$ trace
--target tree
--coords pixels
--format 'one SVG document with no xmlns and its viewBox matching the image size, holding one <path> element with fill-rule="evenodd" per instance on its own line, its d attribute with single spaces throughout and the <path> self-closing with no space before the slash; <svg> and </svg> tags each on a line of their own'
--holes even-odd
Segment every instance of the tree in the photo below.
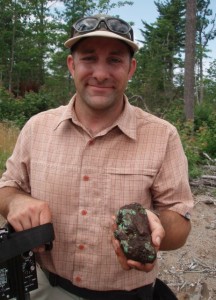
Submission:
<svg viewBox="0 0 216 300">
<path fill-rule="evenodd" d="M 159 1 L 155 2 L 159 15 L 155 23 L 152 24 L 142 21 L 144 28 L 140 30 L 144 40 L 139 42 L 143 43 L 142 52 L 142 56 L 137 55 L 138 61 L 138 65 L 142 65 L 142 72 L 139 68 L 132 80 L 134 91 L 137 82 L 137 90 L 142 91 L 142 95 L 145 99 L 147 106 L 152 109 L 166 106 L 175 98 L 178 91 L 175 80 L 176 76 L 175 71 L 182 67 L 182 62 L 181 55 L 184 45 L 184 14 L 185 10 L 184 1 L 180 0 L 170 0 L 163 3 Z M 142 88 L 140 85 L 140 80 L 138 77 L 142 78 Z M 160 105 L 157 104 L 159 100 Z"/>
<path fill-rule="evenodd" d="M 21 85 L 24 90 L 38 88 L 45 83 L 46 65 L 47 60 L 50 56 L 51 46 L 54 42 L 55 33 L 52 29 L 54 28 L 52 15 L 50 13 L 49 6 L 52 1 L 44 0 L 5 0 L 7 1 L 0 0 L 1 13 L 0 28 L 1 33 L 0 38 L 0 67 L 2 83 L 9 91 L 15 93 L 18 97 L 21 93 Z"/>
<path fill-rule="evenodd" d="M 183 97 L 184 83 L 184 58 L 186 35 L 185 29 L 186 17 L 186 0 L 165 0 L 155 2 L 159 15 L 156 21 L 150 25 L 142 20 L 144 29 L 140 29 L 144 40 L 140 41 L 143 45 L 142 54 L 142 58 L 138 55 L 139 62 L 141 62 L 143 69 L 137 71 L 137 75 L 135 79 L 132 83 L 133 90 L 139 90 L 141 94 L 149 103 L 150 107 L 158 107 L 158 99 L 160 99 L 160 105 L 163 101 L 163 107 L 167 106 L 170 102 L 177 97 Z M 195 53 L 196 73 L 196 80 L 198 103 L 202 102 L 204 91 L 203 66 L 203 60 L 207 55 L 207 48 L 208 42 L 216 36 L 216 30 L 215 28 L 216 14 L 213 18 L 213 12 L 209 8 L 210 0 L 197 0 L 196 19 L 196 49 Z M 140 81 L 138 77 L 142 78 L 142 87 L 140 86 Z M 139 83 L 135 89 L 136 82 Z"/>
<path fill-rule="evenodd" d="M 207 48 L 208 42 L 216 37 L 216 27 L 215 29 L 216 14 L 212 17 L 213 14 L 212 10 L 210 8 L 209 10 L 210 0 L 197 0 L 197 35 L 196 39 L 197 45 L 197 53 L 196 53 L 198 69 L 197 79 L 198 85 L 198 90 L 197 97 L 198 103 L 202 103 L 203 102 L 204 94 L 203 71 L 203 58 L 206 57 Z"/>
<path fill-rule="evenodd" d="M 21 20 L 23 16 L 23 12 L 22 12 L 20 4 L 16 1 L 6 0 L 7 1 L 0 0 L 1 15 L 0 24 L 0 29 L 1 33 L 0 38 L 0 58 L 1 78 L 2 84 L 6 84 L 7 88 L 11 91 L 14 77 L 14 72 L 16 49 L 16 41 L 22 34 L 24 28 L 23 27 Z"/>
<path fill-rule="evenodd" d="M 196 27 L 196 0 L 187 0 L 186 3 L 186 30 L 185 53 L 185 64 L 184 87 L 184 109 L 186 120 L 194 120 L 194 98 L 195 76 L 195 70 L 194 72 L 195 64 L 195 49 Z"/>
<path fill-rule="evenodd" d="M 26 10 L 27 14 L 27 19 L 25 22 L 25 31 L 26 37 L 22 41 L 19 51 L 19 62 L 23 62 L 22 63 L 21 69 L 18 63 L 19 71 L 25 66 L 26 74 L 22 73 L 21 81 L 34 81 L 40 86 L 44 85 L 47 69 L 47 61 L 50 57 L 52 52 L 52 45 L 55 45 L 55 36 L 58 29 L 54 22 L 53 17 L 50 11 L 49 7 L 53 1 L 45 0 L 27 0 L 29 1 L 24 1 L 22 7 Z"/>
</svg>

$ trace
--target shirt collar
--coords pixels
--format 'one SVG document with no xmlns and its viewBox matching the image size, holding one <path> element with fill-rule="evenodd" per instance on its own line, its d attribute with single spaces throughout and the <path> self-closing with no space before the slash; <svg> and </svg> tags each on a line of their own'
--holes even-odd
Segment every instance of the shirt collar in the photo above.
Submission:
<svg viewBox="0 0 216 300">
<path fill-rule="evenodd" d="M 68 104 L 69 105 L 64 106 L 63 109 L 62 114 L 61 112 L 60 116 L 55 124 L 54 129 L 55 131 L 61 124 L 62 123 L 67 120 L 72 120 L 72 122 L 77 123 L 78 121 L 74 108 L 74 104 L 76 95 L 74 95 Z"/>
<path fill-rule="evenodd" d="M 126 95 L 124 95 L 124 100 L 125 104 L 123 112 L 121 114 L 114 124 L 111 126 L 110 130 L 115 127 L 118 127 L 124 134 L 130 138 L 135 140 L 136 138 L 136 115 L 134 109 L 134 107 L 130 104 Z M 65 108 L 60 116 L 60 117 L 55 125 L 54 130 L 56 130 L 60 125 L 62 123 L 67 120 L 71 120 L 74 124 L 81 126 L 82 126 L 77 118 L 74 107 L 74 103 L 75 101 L 76 95 L 74 95 L 68 104 L 63 108 Z"/>
<path fill-rule="evenodd" d="M 124 97 L 125 106 L 123 111 L 117 120 L 116 119 L 115 125 L 118 126 L 121 131 L 130 138 L 135 140 L 136 138 L 136 115 L 134 109 L 134 107 L 130 104 L 126 95 Z"/>
</svg>

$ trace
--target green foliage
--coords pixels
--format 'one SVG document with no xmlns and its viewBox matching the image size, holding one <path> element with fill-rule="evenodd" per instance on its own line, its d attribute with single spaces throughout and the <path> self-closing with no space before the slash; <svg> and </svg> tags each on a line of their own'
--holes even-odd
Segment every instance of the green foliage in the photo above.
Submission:
<svg viewBox="0 0 216 300">
<path fill-rule="evenodd" d="M 42 90 L 38 93 L 30 92 L 26 94 L 24 98 L 16 99 L 4 89 L 0 87 L 0 121 L 11 121 L 15 123 L 20 129 L 30 117 L 42 111 L 58 106 L 60 104 L 54 100 L 52 93 L 48 93 Z"/>
<path fill-rule="evenodd" d="M 209 104 L 203 103 L 203 104 L 196 107 L 195 112 L 196 116 L 195 123 L 195 129 L 199 137 L 200 145 L 202 151 L 207 153 L 212 157 L 216 158 L 216 104 L 214 103 Z"/>
<path fill-rule="evenodd" d="M 1 123 L 0 121 L 0 177 L 1 175 L 5 169 L 5 163 L 7 159 L 11 154 L 12 152 L 18 136 L 19 132 L 18 128 L 17 128 L 11 123 Z"/>
<path fill-rule="evenodd" d="M 200 137 L 195 134 L 193 126 L 193 122 L 188 121 L 183 123 L 182 123 L 180 127 L 179 132 L 185 152 L 186 155 L 188 160 L 189 172 L 189 178 L 193 178 L 197 177 L 201 175 L 201 161 L 202 163 L 200 148 L 200 143 L 199 138 Z"/>
<path fill-rule="evenodd" d="M 7 91 L 3 88 L 0 88 L 0 120 L 4 120 L 4 119 L 8 120 L 12 120 L 15 119 L 18 111 L 17 103 L 15 101 L 14 97 Z"/>
<path fill-rule="evenodd" d="M 179 132 L 184 149 L 188 160 L 189 168 L 189 176 L 192 178 L 199 176 L 201 173 L 202 165 L 206 163 L 203 153 L 207 153 L 211 158 L 216 158 L 216 105 L 211 103 L 207 104 L 200 105 L 196 105 L 195 112 L 195 121 L 193 122 L 191 121 L 185 122 L 183 114 L 183 101 L 177 99 L 168 109 L 163 117 L 170 122 L 175 125 Z"/>
<path fill-rule="evenodd" d="M 186 122 L 184 121 L 183 110 L 184 103 L 180 99 L 176 100 L 171 104 L 169 108 L 163 116 L 164 118 L 174 125 L 177 129 L 179 133 L 183 146 L 186 155 L 188 160 L 189 172 L 189 177 L 192 178 L 199 176 L 201 171 L 199 166 L 201 162 L 200 157 L 199 146 L 197 143 L 196 136 L 195 138 L 193 127 L 193 122 Z"/>
<path fill-rule="evenodd" d="M 211 62 L 207 71 L 207 76 L 206 76 L 204 81 L 205 91 L 205 98 L 207 99 L 208 103 L 214 103 L 216 106 L 216 59 Z"/>
<path fill-rule="evenodd" d="M 10 154 L 9 152 L 5 152 L 4 150 L 4 152 L 0 151 L 0 177 L 1 175 L 5 169 L 5 164 L 7 160 L 10 155 Z"/>
<path fill-rule="evenodd" d="M 136 57 L 138 62 L 138 69 L 134 77 L 130 86 L 132 90 L 140 95 L 144 98 L 147 105 L 150 109 L 154 109 L 159 106 L 168 106 L 173 99 L 177 97 L 177 92 L 180 91 L 176 85 L 175 75 L 175 71 L 178 67 L 178 71 L 182 66 L 181 54 L 184 44 L 184 30 L 185 26 L 184 21 L 185 3 L 181 0 L 171 0 L 164 3 L 160 1 L 155 2 L 159 13 L 159 16 L 153 24 L 149 24 L 143 21 L 142 21 L 144 29 L 141 29 L 141 33 L 143 37 L 143 41 L 140 41 L 143 45 Z"/>
<path fill-rule="evenodd" d="M 205 52 L 207 52 L 207 47 L 208 41 L 212 40 L 215 38 L 216 34 L 216 30 L 214 25 L 215 23 L 215 17 L 213 11 L 209 8 L 210 2 L 210 0 L 198 0 L 197 3 L 197 20 L 196 24 L 197 28 L 197 55 L 198 59 L 201 59 L 204 54 L 205 56 Z"/>
</svg>

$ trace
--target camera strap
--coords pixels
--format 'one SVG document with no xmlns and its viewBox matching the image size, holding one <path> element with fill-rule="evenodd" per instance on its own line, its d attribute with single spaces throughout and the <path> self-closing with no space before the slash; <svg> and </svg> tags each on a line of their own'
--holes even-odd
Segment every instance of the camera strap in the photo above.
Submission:
<svg viewBox="0 0 216 300">
<path fill-rule="evenodd" d="M 17 232 L 13 232 L 8 234 L 8 238 L 1 242 L 0 245 L 0 263 L 1 263 L 21 254 L 25 252 L 33 249 L 42 245 L 48 246 L 50 251 L 50 247 L 52 244 L 53 239 L 54 241 L 54 231 L 53 224 L 51 223 L 48 223 L 41 225 L 25 230 Z"/>
</svg>

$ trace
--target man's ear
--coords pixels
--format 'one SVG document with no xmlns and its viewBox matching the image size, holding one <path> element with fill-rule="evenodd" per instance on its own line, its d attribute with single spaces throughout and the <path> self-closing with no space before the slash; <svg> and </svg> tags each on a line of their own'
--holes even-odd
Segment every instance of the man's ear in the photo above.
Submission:
<svg viewBox="0 0 216 300">
<path fill-rule="evenodd" d="M 128 76 L 128 80 L 130 80 L 135 72 L 136 70 L 137 62 L 136 64 L 136 60 L 137 59 L 133 58 L 131 60 L 130 68 Z"/>
<path fill-rule="evenodd" d="M 68 55 L 67 60 L 67 65 L 70 72 L 73 78 L 74 72 L 74 68 L 75 70 L 74 63 L 74 59 L 72 55 Z"/>
</svg>

